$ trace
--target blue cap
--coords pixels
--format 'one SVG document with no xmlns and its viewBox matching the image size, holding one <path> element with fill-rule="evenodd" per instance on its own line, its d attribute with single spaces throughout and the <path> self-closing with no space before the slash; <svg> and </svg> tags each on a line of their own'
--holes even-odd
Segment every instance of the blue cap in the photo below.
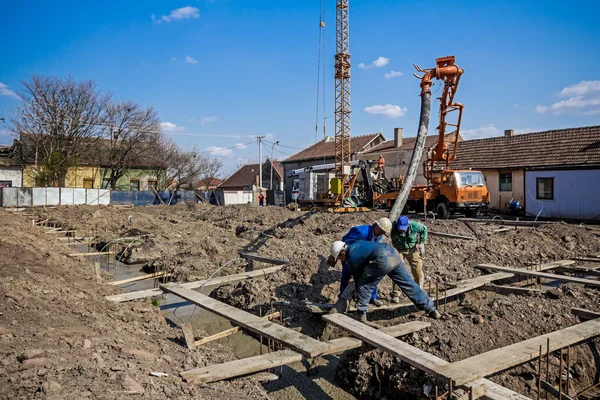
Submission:
<svg viewBox="0 0 600 400">
<path fill-rule="evenodd" d="M 405 231 L 408 229 L 409 225 L 409 221 L 408 217 L 404 216 L 402 216 L 398 218 L 397 223 L 397 229 L 400 231 Z"/>
</svg>

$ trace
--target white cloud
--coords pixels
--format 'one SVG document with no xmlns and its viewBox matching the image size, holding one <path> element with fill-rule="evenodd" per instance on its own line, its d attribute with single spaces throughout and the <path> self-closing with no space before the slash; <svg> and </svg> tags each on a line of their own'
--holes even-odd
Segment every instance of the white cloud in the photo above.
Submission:
<svg viewBox="0 0 600 400">
<path fill-rule="evenodd" d="M 487 138 L 496 136 L 500 136 L 500 130 L 493 125 L 486 125 L 479 128 L 460 131 L 460 135 L 466 140 L 475 139 Z"/>
<path fill-rule="evenodd" d="M 16 93 L 11 90 L 8 89 L 8 86 L 0 82 L 0 96 L 5 96 L 13 98 L 17 100 L 18 100 L 22 99 Z"/>
<path fill-rule="evenodd" d="M 242 149 L 246 149 L 249 147 L 245 144 L 241 143 L 236 143 L 235 148 L 237 149 L 244 150 Z"/>
<path fill-rule="evenodd" d="M 211 146 L 207 148 L 207 152 L 212 156 L 231 157 L 235 154 L 234 153 L 233 150 L 226 148 L 215 146 Z"/>
<path fill-rule="evenodd" d="M 557 95 L 561 97 L 569 97 L 568 99 L 559 101 L 547 106 L 538 104 L 535 109 L 538 114 L 550 113 L 557 115 L 568 113 L 571 114 L 588 116 L 593 115 L 600 114 L 600 81 L 582 81 L 576 84 L 565 87 Z"/>
<path fill-rule="evenodd" d="M 192 64 L 196 64 L 198 61 L 192 57 L 188 55 L 185 58 L 186 62 Z"/>
<path fill-rule="evenodd" d="M 179 126 L 173 123 L 169 122 L 161 122 L 160 126 L 163 131 L 168 132 L 181 132 L 185 130 L 185 127 Z"/>
<path fill-rule="evenodd" d="M 170 59 L 170 62 L 174 63 L 178 61 L 178 59 L 174 57 Z"/>
<path fill-rule="evenodd" d="M 541 114 L 551 112 L 556 115 L 567 113 L 571 113 L 587 115 L 592 115 L 600 111 L 600 98 L 587 98 L 584 96 L 578 96 L 557 102 L 549 106 L 537 105 L 536 107 L 536 111 Z"/>
<path fill-rule="evenodd" d="M 384 66 L 388 64 L 390 59 L 385 57 L 379 56 L 377 59 L 370 64 L 366 65 L 363 63 L 361 63 L 357 66 L 362 69 L 368 69 L 379 68 Z"/>
<path fill-rule="evenodd" d="M 388 104 L 386 105 L 374 105 L 369 107 L 365 107 L 364 111 L 370 114 L 379 115 L 383 115 L 390 118 L 397 118 L 406 115 L 407 109 L 406 107 L 403 108 L 396 105 Z"/>
<path fill-rule="evenodd" d="M 600 92 L 600 79 L 595 81 L 582 81 L 579 83 L 569 86 L 565 87 L 558 95 L 565 97 L 570 96 L 582 96 L 591 93 Z"/>
<path fill-rule="evenodd" d="M 390 79 L 396 77 L 402 76 L 403 74 L 402 72 L 398 72 L 398 71 L 391 70 L 389 73 L 385 73 L 384 75 L 386 79 Z"/>
<path fill-rule="evenodd" d="M 210 117 L 203 117 L 201 120 L 201 125 L 203 125 L 203 126 L 208 124 L 213 123 L 217 121 L 217 117 L 216 116 L 212 116 Z"/>
<path fill-rule="evenodd" d="M 200 14 L 199 13 L 199 9 L 195 7 L 189 6 L 184 7 L 172 10 L 169 15 L 164 15 L 159 19 L 157 20 L 154 14 L 151 16 L 152 20 L 158 23 L 166 22 L 170 22 L 179 20 L 192 19 L 199 18 Z"/>
</svg>

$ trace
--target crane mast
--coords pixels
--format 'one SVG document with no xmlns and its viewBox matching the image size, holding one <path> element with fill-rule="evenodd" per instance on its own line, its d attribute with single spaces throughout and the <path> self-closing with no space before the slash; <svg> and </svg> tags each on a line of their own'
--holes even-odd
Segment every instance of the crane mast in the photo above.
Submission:
<svg viewBox="0 0 600 400">
<path fill-rule="evenodd" d="M 351 135 L 350 115 L 351 111 L 350 100 L 350 71 L 351 67 L 350 63 L 349 42 L 349 0 L 337 0 L 336 5 L 336 43 L 335 66 L 335 163 L 336 179 L 338 179 L 339 189 L 336 194 L 340 200 L 348 196 L 351 189 L 351 184 L 347 181 L 345 167 L 350 165 L 351 153 L 350 141 Z"/>
</svg>

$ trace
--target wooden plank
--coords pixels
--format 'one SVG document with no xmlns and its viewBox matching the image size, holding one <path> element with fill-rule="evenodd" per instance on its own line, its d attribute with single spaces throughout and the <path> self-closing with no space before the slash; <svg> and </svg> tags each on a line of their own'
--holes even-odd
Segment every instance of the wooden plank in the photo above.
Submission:
<svg viewBox="0 0 600 400">
<path fill-rule="evenodd" d="M 580 308 L 572 308 L 571 311 L 574 315 L 578 316 L 582 321 L 584 321 L 592 319 L 600 318 L 600 312 L 598 312 L 586 309 Z"/>
<path fill-rule="evenodd" d="M 490 264 L 482 264 L 475 267 L 482 268 L 516 274 L 519 275 L 531 276 L 544 278 L 558 281 L 583 284 L 589 286 L 596 287 L 600 287 L 600 281 L 574 277 L 541 272 L 530 270 L 498 266 Z"/>
<path fill-rule="evenodd" d="M 199 346 L 210 342 L 216 340 L 229 336 L 240 331 L 242 328 L 238 326 L 234 327 L 226 330 L 210 336 L 208 336 L 193 342 L 195 346 Z M 273 313 L 266 315 L 261 318 L 269 321 L 279 317 L 282 314 L 278 311 Z"/>
<path fill-rule="evenodd" d="M 182 372 L 180 374 L 183 379 L 190 384 L 199 384 L 218 381 L 235 377 L 242 376 L 267 369 L 302 361 L 304 357 L 302 354 L 292 350 L 283 350 L 267 354 L 243 359 Z"/>
<path fill-rule="evenodd" d="M 68 233 L 74 233 L 77 231 L 75 230 L 64 230 L 66 231 L 60 230 L 54 230 L 50 231 L 46 231 L 45 233 L 47 234 L 51 234 Z M 61 228 L 56 228 L 59 229 Z"/>
<path fill-rule="evenodd" d="M 326 342 L 321 342 L 311 337 L 272 322 L 263 320 L 259 317 L 234 307 L 211 298 L 198 292 L 175 285 L 160 285 L 164 290 L 174 294 L 195 304 L 202 308 L 221 316 L 240 326 L 279 342 L 309 357 L 315 357 L 328 351 L 330 346 Z"/>
<path fill-rule="evenodd" d="M 116 281 L 107 282 L 108 286 L 109 285 L 115 286 L 132 282 L 135 282 L 143 280 L 164 277 L 168 277 L 172 275 L 171 273 L 167 273 L 166 271 L 161 271 L 157 273 L 155 273 L 147 274 L 122 280 Z"/>
<path fill-rule="evenodd" d="M 433 236 L 436 236 L 448 238 L 462 239 L 467 240 L 477 240 L 477 238 L 475 237 L 467 236 L 452 234 L 437 232 L 429 230 L 428 233 Z"/>
<path fill-rule="evenodd" d="M 549 393 L 553 396 L 558 399 L 570 400 L 574 400 L 573 398 L 568 396 L 564 393 L 561 394 L 558 389 L 557 390 L 554 386 L 547 382 L 543 380 L 541 380 L 541 388 Z"/>
<path fill-rule="evenodd" d="M 98 283 L 102 283 L 100 264 L 100 263 L 96 261 L 94 264 L 96 281 Z"/>
<path fill-rule="evenodd" d="M 578 261 L 589 262 L 593 262 L 600 263 L 600 258 L 584 257 L 579 257 L 574 259 Z"/>
<path fill-rule="evenodd" d="M 275 266 L 267 268 L 220 277 L 214 278 L 207 285 L 212 286 L 224 285 L 244 280 L 263 277 L 281 270 L 284 266 Z M 162 289 L 151 289 L 126 293 L 115 295 L 107 296 L 106 299 L 115 302 L 122 302 L 151 297 L 159 296 L 163 293 Z M 203 286 L 206 282 L 206 280 L 183 283 L 179 286 L 189 289 L 195 289 Z"/>
<path fill-rule="evenodd" d="M 532 295 L 536 293 L 540 293 L 543 291 L 539 289 L 528 288 L 524 288 L 498 285 L 488 284 L 477 289 L 481 290 L 490 291 L 500 294 L 507 295 L 511 294 L 528 296 Z"/>
<path fill-rule="evenodd" d="M 247 253 L 239 251 L 238 253 L 241 257 L 251 261 L 262 262 L 269 263 L 275 265 L 285 265 L 289 264 L 289 261 L 282 260 L 264 256 L 260 256 L 256 254 Z"/>
<path fill-rule="evenodd" d="M 81 252 L 79 253 L 74 253 L 66 254 L 70 257 L 84 257 L 93 256 L 106 255 L 115 254 L 115 252 Z"/>
<path fill-rule="evenodd" d="M 342 314 L 331 314 L 321 317 L 327 321 L 350 332 L 355 336 L 361 338 L 366 342 L 383 350 L 424 371 L 435 375 L 437 369 L 449 364 L 448 362 L 435 356 L 374 329 L 367 326 Z M 474 391 L 480 392 L 484 387 L 487 392 L 483 397 L 489 399 L 505 399 L 524 400 L 528 398 L 492 382 L 486 379 L 477 379 L 463 386 L 464 389 L 469 390 L 472 386 Z"/>
<path fill-rule="evenodd" d="M 207 383 L 241 376 L 307 359 L 306 357 L 299 353 L 291 350 L 285 350 L 272 353 L 205 367 L 182 372 L 180 375 L 188 382 L 195 384 Z M 413 321 L 389 327 L 382 328 L 382 331 L 392 336 L 403 336 L 420 330 L 429 327 L 430 323 L 418 321 Z M 344 337 L 327 342 L 330 346 L 329 352 L 321 355 L 330 355 L 340 353 L 352 349 L 359 348 L 364 344 L 358 339 L 348 337 Z"/>
<path fill-rule="evenodd" d="M 182 323 L 181 325 L 181 329 L 184 336 L 184 339 L 188 348 L 189 349 L 193 350 L 195 347 L 193 328 L 190 324 L 186 323 Z"/>
<path fill-rule="evenodd" d="M 453 379 L 459 385 L 535 360 L 539 355 L 539 346 L 546 347 L 547 339 L 550 343 L 550 352 L 569 346 L 574 345 L 600 335 L 600 319 L 596 319 L 533 338 L 501 348 L 493 350 L 438 368 L 435 373 L 448 379 Z"/>
</svg>

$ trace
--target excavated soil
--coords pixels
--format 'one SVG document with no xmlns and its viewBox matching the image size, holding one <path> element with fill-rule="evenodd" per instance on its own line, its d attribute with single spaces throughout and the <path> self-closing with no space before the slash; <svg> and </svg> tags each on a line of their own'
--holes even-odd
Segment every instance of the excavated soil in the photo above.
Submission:
<svg viewBox="0 0 600 400">
<path fill-rule="evenodd" d="M 263 279 L 251 280 L 220 288 L 212 296 L 241 308 L 256 312 L 260 306 L 264 312 L 271 302 L 279 309 L 283 309 L 287 325 L 315 337 L 321 335 L 324 326 L 319 317 L 308 310 L 304 302 L 329 303 L 336 300 L 339 286 L 340 266 L 330 270 L 325 262 L 329 244 L 343 235 L 351 226 L 369 223 L 386 214 L 382 212 L 346 214 L 296 212 L 276 207 L 232 206 L 223 207 L 178 205 L 172 207 L 154 206 L 132 209 L 90 206 L 62 207 L 36 211 L 40 218 L 58 222 L 63 228 L 76 229 L 78 236 L 93 237 L 100 247 L 117 238 L 135 237 L 135 243 L 120 245 L 127 260 L 133 263 L 146 262 L 148 266 L 173 269 L 176 281 L 191 281 L 207 278 L 218 268 L 238 256 L 240 250 L 291 261 L 284 269 Z M 600 310 L 599 291 L 574 285 L 564 285 L 550 294 L 543 293 L 532 296 L 503 296 L 488 292 L 475 291 L 448 305 L 443 320 L 432 321 L 432 326 L 407 339 L 410 343 L 449 361 L 454 361 L 572 325 L 579 321 L 569 313 L 572 306 Z M 532 229 L 520 228 L 494 234 L 499 226 L 476 224 L 469 226 L 458 220 L 429 220 L 424 221 L 432 231 L 469 236 L 477 235 L 477 240 L 452 239 L 432 235 L 423 258 L 427 280 L 440 286 L 483 274 L 474 265 L 484 263 L 518 267 L 587 255 L 600 252 L 600 241 L 595 232 L 578 225 L 554 224 Z M 14 246 L 47 249 L 34 251 L 29 256 L 44 260 L 40 271 L 51 286 L 63 275 L 65 291 L 77 297 L 78 275 L 94 298 L 78 300 L 82 308 L 108 319 L 102 334 L 126 340 L 116 329 L 139 329 L 146 346 L 156 345 L 157 358 L 167 353 L 180 368 L 173 354 L 187 355 L 177 344 L 167 352 L 162 347 L 173 345 L 167 338 L 177 338 L 177 332 L 159 322 L 158 313 L 142 301 L 109 306 L 101 297 L 112 290 L 92 284 L 90 273 L 71 274 L 69 268 L 86 271 L 82 264 L 66 259 L 35 228 L 28 228 L 24 217 L 12 217 L 15 230 L 29 238 L 14 237 Z M 363 349 L 344 354 L 338 370 L 338 381 L 349 391 L 359 398 L 393 398 L 401 391 L 420 395 L 434 383 L 430 378 L 377 350 L 367 352 Z M 574 389 L 580 389 L 598 380 L 598 351 L 595 344 L 573 347 L 571 375 Z M 490 379 L 526 395 L 533 395 L 533 364 L 513 369 Z M 25 274 L 23 265 L 33 264 L 15 247 L 9 274 L 34 288 L 39 288 Z M 382 325 L 396 324 L 407 318 L 396 312 L 376 312 L 369 317 Z M 225 348 L 206 355 L 202 349 L 202 362 L 209 364 L 232 357 Z M 133 325 L 130 321 L 156 315 L 155 331 L 146 332 L 145 326 Z M 167 378 L 152 378 L 142 373 L 132 377 L 151 389 Z M 218 274 L 226 276 L 246 269 L 245 262 L 233 261 Z M 180 389 L 175 371 L 169 369 L 173 392 L 193 390 L 209 397 L 208 389 Z M 233 383 L 209 385 L 215 389 L 227 385 L 243 391 L 248 380 L 237 380 Z M 82 333 L 80 341 L 95 324 L 83 328 L 79 319 L 69 328 Z M 389 298 L 391 284 L 386 278 L 380 286 L 380 297 Z M 102 374 L 103 383 L 118 379 L 120 371 Z M 19 367 L 18 346 L 10 355 L 13 368 Z M 51 308 L 44 293 L 39 298 L 42 309 Z M 127 313 L 126 321 L 114 317 L 116 310 Z M 0 317 L 3 324 L 11 324 L 5 313 Z M 56 318 L 54 313 L 44 311 L 47 315 L 39 318 Z M 120 360 L 117 345 L 113 345 L 116 358 Z M 74 311 L 69 306 L 67 316 Z"/>
</svg>

